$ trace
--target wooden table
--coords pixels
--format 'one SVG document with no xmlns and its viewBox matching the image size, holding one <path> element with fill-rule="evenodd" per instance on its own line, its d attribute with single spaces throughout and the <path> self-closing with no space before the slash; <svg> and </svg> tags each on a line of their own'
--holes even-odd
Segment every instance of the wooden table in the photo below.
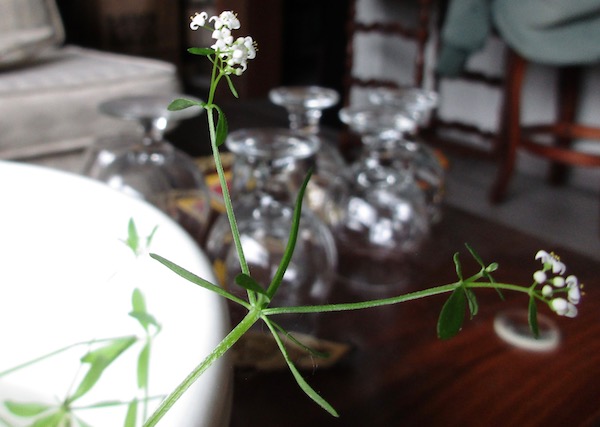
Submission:
<svg viewBox="0 0 600 427">
<path fill-rule="evenodd" d="M 477 292 L 481 312 L 453 339 L 444 342 L 436 338 L 436 320 L 446 296 L 440 296 L 400 305 L 354 312 L 323 314 L 320 318 L 320 337 L 350 344 L 352 351 L 333 367 L 304 372 L 307 381 L 339 411 L 340 419 L 332 418 L 303 394 L 288 371 L 266 372 L 236 370 L 231 427 L 256 426 L 413 426 L 573 426 L 600 425 L 600 263 L 559 247 L 552 247 L 539 239 L 453 208 L 446 208 L 444 220 L 436 229 L 430 243 L 420 253 L 406 292 L 455 280 L 452 254 L 460 250 L 466 274 L 478 270 L 464 247 L 464 241 L 472 245 L 486 262 L 499 261 L 500 269 L 495 275 L 498 280 L 530 284 L 532 274 L 540 265 L 533 258 L 538 249 L 555 250 L 567 265 L 568 273 L 576 274 L 587 287 L 576 319 L 559 318 L 540 306 L 540 312 L 549 316 L 559 325 L 562 337 L 559 349 L 549 352 L 530 352 L 512 347 L 496 336 L 492 324 L 495 313 L 501 310 L 527 307 L 527 298 L 520 295 L 506 294 L 506 301 L 501 301 L 493 290 Z M 353 301 L 369 295 L 358 295 L 340 282 L 331 296 L 332 302 Z"/>
</svg>

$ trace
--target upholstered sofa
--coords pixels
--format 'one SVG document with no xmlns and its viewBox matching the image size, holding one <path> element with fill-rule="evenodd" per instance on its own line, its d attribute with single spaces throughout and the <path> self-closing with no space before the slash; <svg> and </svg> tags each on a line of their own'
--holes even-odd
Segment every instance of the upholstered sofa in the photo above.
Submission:
<svg viewBox="0 0 600 427">
<path fill-rule="evenodd" d="M 175 66 L 166 62 L 144 58 L 97 51 L 76 46 L 65 46 L 62 21 L 54 0 L 0 0 L 0 158 L 35 162 L 75 171 L 81 166 L 82 151 L 99 137 L 116 133 L 135 131 L 134 124 L 105 116 L 98 112 L 98 104 L 110 98 L 145 93 L 176 93 L 180 87 Z"/>
</svg>

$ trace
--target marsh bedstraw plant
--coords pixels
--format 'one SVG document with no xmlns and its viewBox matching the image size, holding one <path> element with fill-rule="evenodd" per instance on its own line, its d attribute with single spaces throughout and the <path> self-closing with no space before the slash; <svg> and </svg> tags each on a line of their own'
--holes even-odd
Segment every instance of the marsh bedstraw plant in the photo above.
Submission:
<svg viewBox="0 0 600 427">
<path fill-rule="evenodd" d="M 218 148 L 225 142 L 228 128 L 224 112 L 214 102 L 217 87 L 223 78 L 227 81 L 229 90 L 238 97 L 231 77 L 242 75 L 247 68 L 248 61 L 256 57 L 256 44 L 250 36 L 234 38 L 233 31 L 240 29 L 240 22 L 233 12 L 227 11 L 209 18 L 205 12 L 195 14 L 190 25 L 192 30 L 210 30 L 215 43 L 209 48 L 189 48 L 190 53 L 206 57 L 212 64 L 211 85 L 206 103 L 183 99 L 174 100 L 168 109 L 175 110 L 198 106 L 206 110 L 212 151 L 240 268 L 234 282 L 246 291 L 246 298 L 241 298 L 156 254 L 149 255 L 194 284 L 214 292 L 246 309 L 246 315 L 203 361 L 198 364 L 170 395 L 165 397 L 155 412 L 149 416 L 144 426 L 155 426 L 179 398 L 211 365 L 228 351 L 256 322 L 261 321 L 268 327 L 298 385 L 313 400 L 333 416 L 338 416 L 336 410 L 308 384 L 290 359 L 282 338 L 296 340 L 273 320 L 283 314 L 318 313 L 364 309 L 395 304 L 448 292 L 449 297 L 441 309 L 437 325 L 437 336 L 442 339 L 451 338 L 459 332 L 467 312 L 472 318 L 478 311 L 475 289 L 495 289 L 501 296 L 503 290 L 523 293 L 528 298 L 529 326 L 534 336 L 538 336 L 537 310 L 538 304 L 546 305 L 559 316 L 576 317 L 582 286 L 575 275 L 565 276 L 567 266 L 553 253 L 539 251 L 535 256 L 542 264 L 540 269 L 533 273 L 533 284 L 526 286 L 497 282 L 492 275 L 499 267 L 496 263 L 486 264 L 468 244 L 467 250 L 480 267 L 479 271 L 469 276 L 464 276 L 458 253 L 454 257 L 457 280 L 451 283 L 390 298 L 353 303 L 310 306 L 274 307 L 270 304 L 278 290 L 293 254 L 300 221 L 303 196 L 311 174 L 306 177 L 297 197 L 287 246 L 279 266 L 270 283 L 258 283 L 252 276 L 242 246 Z M 112 362 L 140 339 L 128 336 L 75 344 L 1 373 L 0 377 L 77 346 L 93 347 L 80 360 L 88 366 L 87 373 L 74 391 L 57 406 L 4 402 L 13 414 L 35 418 L 35 426 L 64 425 L 87 425 L 74 415 L 75 402 L 89 391 Z M 136 289 L 132 296 L 133 311 L 129 314 L 140 323 L 145 332 L 138 360 L 137 374 L 138 388 L 143 391 L 141 397 L 128 402 L 102 402 L 97 405 L 126 404 L 129 408 L 124 426 L 135 426 L 139 402 L 144 403 L 153 398 L 147 394 L 149 357 L 152 339 L 160 329 L 159 323 L 147 312 L 142 294 Z M 155 230 L 144 240 L 140 239 L 134 222 L 130 221 L 126 243 L 137 256 L 146 252 Z M 295 341 L 308 351 L 312 350 Z"/>
<path fill-rule="evenodd" d="M 336 410 L 305 381 L 289 357 L 281 336 L 294 339 L 275 322 L 274 318 L 282 314 L 327 312 L 362 309 L 399 303 L 449 292 L 449 298 L 443 306 L 438 320 L 437 333 L 441 339 L 447 339 L 458 333 L 468 310 L 473 317 L 479 309 L 474 289 L 487 288 L 501 291 L 515 291 L 525 294 L 529 300 L 529 325 L 534 335 L 538 337 L 537 308 L 538 303 L 544 304 L 559 315 L 574 317 L 577 312 L 576 306 L 581 296 L 581 286 L 575 276 L 563 276 L 567 268 L 556 255 L 541 250 L 534 256 L 542 262 L 542 268 L 533 275 L 533 284 L 526 286 L 496 282 L 491 274 L 499 267 L 496 263 L 485 264 L 468 244 L 467 249 L 480 266 L 480 271 L 470 276 L 464 276 L 458 254 L 453 257 L 458 278 L 456 282 L 391 298 L 354 303 L 313 306 L 281 307 L 271 307 L 270 302 L 278 290 L 293 253 L 299 226 L 303 195 L 310 176 L 306 178 L 297 196 L 291 230 L 285 252 L 279 266 L 270 283 L 258 283 L 251 275 L 242 246 L 218 148 L 224 143 L 227 133 L 227 121 L 223 110 L 214 103 L 216 88 L 224 77 L 232 93 L 238 97 L 231 77 L 241 75 L 247 68 L 249 60 L 255 58 L 257 51 L 256 44 L 250 36 L 234 38 L 233 32 L 240 29 L 240 22 L 234 12 L 226 11 L 219 15 L 209 17 L 206 12 L 198 13 L 191 17 L 191 30 L 210 30 L 215 43 L 208 48 L 204 47 L 189 48 L 190 53 L 206 57 L 212 64 L 211 83 L 207 101 L 200 102 L 184 99 L 174 100 L 168 109 L 178 110 L 198 105 L 206 110 L 213 156 L 240 265 L 240 272 L 235 278 L 235 283 L 246 290 L 247 298 L 243 299 L 155 254 L 150 255 L 179 275 L 244 307 L 247 311 L 246 315 L 208 356 L 188 375 L 171 395 L 166 398 L 147 422 L 147 426 L 154 426 L 192 383 L 215 361 L 228 351 L 256 321 L 264 322 L 272 334 L 293 376 L 303 391 L 320 406 L 334 416 L 338 416 Z"/>
</svg>

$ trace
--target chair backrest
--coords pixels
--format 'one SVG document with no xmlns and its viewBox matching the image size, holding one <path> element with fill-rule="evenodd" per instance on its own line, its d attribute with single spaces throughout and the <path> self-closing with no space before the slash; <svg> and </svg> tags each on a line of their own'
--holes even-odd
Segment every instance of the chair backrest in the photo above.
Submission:
<svg viewBox="0 0 600 427">
<path fill-rule="evenodd" d="M 351 0 L 346 24 L 347 32 L 347 53 L 344 82 L 343 104 L 350 105 L 351 92 L 353 87 L 386 87 L 397 88 L 402 85 L 396 80 L 391 80 L 382 76 L 372 75 L 368 77 L 355 75 L 354 67 L 357 57 L 355 53 L 355 40 L 358 35 L 374 35 L 396 39 L 404 39 L 415 45 L 414 56 L 409 62 L 413 62 L 413 77 L 404 85 L 421 87 L 425 78 L 425 53 L 428 42 L 432 34 L 431 30 L 433 19 L 437 18 L 436 11 L 437 3 L 433 0 L 416 0 L 415 5 L 415 19 L 410 22 L 401 22 L 397 20 L 388 20 L 384 22 L 361 22 L 357 17 L 357 6 L 358 0 Z"/>
<path fill-rule="evenodd" d="M 61 18 L 55 0 L 0 0 L 0 68 L 14 67 L 31 60 L 48 48 L 60 45 L 64 40 L 64 30 Z"/>
</svg>

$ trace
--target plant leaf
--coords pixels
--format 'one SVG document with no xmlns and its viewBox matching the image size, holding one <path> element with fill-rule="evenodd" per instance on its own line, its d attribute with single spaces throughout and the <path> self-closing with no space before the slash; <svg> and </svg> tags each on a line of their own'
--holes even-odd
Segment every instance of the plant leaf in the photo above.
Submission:
<svg viewBox="0 0 600 427">
<path fill-rule="evenodd" d="M 204 107 L 204 103 L 199 101 L 180 98 L 172 101 L 167 108 L 170 111 L 177 111 L 196 106 L 203 108 Z"/>
<path fill-rule="evenodd" d="M 241 287 L 247 290 L 253 291 L 266 296 L 267 294 L 264 288 L 259 284 L 250 276 L 246 274 L 242 273 L 235 277 L 235 283 Z"/>
<path fill-rule="evenodd" d="M 215 50 L 210 48 L 194 47 L 192 47 L 187 49 L 188 52 L 195 55 L 207 56 L 215 53 Z"/>
<path fill-rule="evenodd" d="M 238 92 L 237 91 L 235 88 L 233 83 L 229 75 L 225 75 L 229 88 L 231 92 L 235 98 L 239 98 Z"/>
<path fill-rule="evenodd" d="M 143 295 L 139 288 L 135 288 L 132 294 L 132 307 L 134 312 L 145 313 L 147 312 L 144 296 Z"/>
<path fill-rule="evenodd" d="M 155 235 L 156 231 L 157 231 L 159 226 L 157 225 L 156 225 L 151 232 L 150 235 L 147 236 L 146 241 L 146 248 L 149 248 Z"/>
<path fill-rule="evenodd" d="M 149 330 L 149 326 L 151 325 L 155 326 L 160 331 L 160 326 L 156 319 L 152 315 L 148 313 L 144 297 L 141 291 L 137 287 L 132 294 L 132 306 L 133 310 L 128 314 L 139 322 L 146 332 L 150 331 Z"/>
<path fill-rule="evenodd" d="M 146 325 L 153 325 L 159 332 L 162 326 L 158 322 L 153 315 L 145 312 L 135 312 L 133 311 L 127 314 L 137 320 L 148 333 L 149 329 Z"/>
<path fill-rule="evenodd" d="M 68 404 L 72 402 L 86 394 L 97 382 L 106 368 L 127 349 L 136 342 L 137 338 L 134 336 L 129 337 L 119 338 L 113 340 L 106 345 L 89 352 L 81 358 L 81 362 L 90 364 L 89 368 L 74 394 L 67 400 Z"/>
<path fill-rule="evenodd" d="M 279 348 L 285 360 L 297 383 L 307 396 L 329 413 L 335 417 L 339 417 L 339 415 L 335 409 L 311 387 L 302 376 L 291 360 L 283 343 L 279 335 L 269 319 L 264 319 L 270 329 Z"/>
<path fill-rule="evenodd" d="M 267 291 L 267 295 L 272 299 L 283 279 L 285 272 L 287 269 L 292 258 L 296 243 L 298 234 L 302 208 L 303 199 L 307 186 L 312 175 L 312 169 L 310 169 L 307 174 L 297 196 L 295 204 L 291 227 L 286 248 L 281 261 L 275 274 Z"/>
<path fill-rule="evenodd" d="M 329 353 L 316 350 L 304 344 L 297 339 L 294 335 L 290 333 L 278 324 L 270 319 L 269 320 L 275 328 L 283 334 L 284 334 L 287 339 L 289 339 L 306 352 L 316 357 L 325 359 L 330 357 Z"/>
<path fill-rule="evenodd" d="M 34 422 L 28 427 L 57 427 L 66 426 L 70 425 L 70 414 L 62 410 L 57 410 L 59 411 L 50 414 L 44 417 L 38 419 Z"/>
<path fill-rule="evenodd" d="M 89 424 L 85 422 L 80 418 L 76 417 L 77 422 L 76 426 L 77 425 L 80 427 L 94 427 Z"/>
<path fill-rule="evenodd" d="M 139 235 L 133 218 L 130 218 L 128 224 L 128 236 L 125 242 L 128 247 L 137 255 L 139 247 Z"/>
<path fill-rule="evenodd" d="M 215 105 L 218 113 L 218 119 L 216 127 L 216 144 L 218 148 L 225 142 L 228 132 L 228 123 L 225 115 L 221 108 Z"/>
<path fill-rule="evenodd" d="M 451 294 L 442 309 L 438 320 L 437 331 L 438 337 L 441 339 L 448 339 L 454 337 L 459 332 L 462 327 L 465 313 L 466 303 L 466 295 L 462 287 L 457 287 Z"/>
<path fill-rule="evenodd" d="M 495 262 L 494 262 L 485 267 L 485 272 L 489 274 L 490 273 L 498 270 L 499 266 L 499 264 Z M 489 276 L 490 278 L 492 277 L 490 276 Z"/>
<path fill-rule="evenodd" d="M 485 269 L 486 268 L 484 263 L 480 256 L 476 253 L 474 249 L 467 243 L 464 244 L 472 256 L 481 267 Z"/>
<path fill-rule="evenodd" d="M 530 329 L 535 338 L 539 338 L 539 329 L 537 317 L 537 308 L 534 296 L 530 296 L 529 304 L 528 309 L 528 321 Z"/>
<path fill-rule="evenodd" d="M 474 293 L 472 289 L 466 288 L 465 291 L 469 307 L 470 317 L 470 319 L 474 319 L 472 318 L 477 315 L 478 311 L 478 304 L 475 293 Z"/>
<path fill-rule="evenodd" d="M 143 389 L 147 387 L 148 385 L 149 371 L 150 351 L 151 346 L 150 342 L 146 342 L 141 351 L 138 357 L 137 372 L 137 382 L 138 388 Z"/>
<path fill-rule="evenodd" d="M 7 400 L 4 404 L 8 411 L 13 414 L 22 417 L 27 417 L 36 416 L 42 413 L 47 411 L 53 407 L 45 404 L 31 402 L 25 403 Z"/>
<path fill-rule="evenodd" d="M 499 267 L 497 263 L 492 263 L 486 267 L 482 259 L 468 243 L 465 243 L 465 245 L 471 254 L 472 256 L 481 267 L 482 269 L 482 274 L 488 279 L 490 284 L 494 284 L 495 280 L 490 273 L 496 271 Z M 503 294 L 500 289 L 494 288 L 495 289 L 502 301 L 505 299 Z"/>
<path fill-rule="evenodd" d="M 124 424 L 124 427 L 136 427 L 137 419 L 138 400 L 133 400 L 128 406 L 128 408 Z"/>
<path fill-rule="evenodd" d="M 455 266 L 456 272 L 458 277 L 461 282 L 463 281 L 462 267 L 460 263 L 459 257 L 459 253 L 457 252 L 456 252 L 453 257 L 453 259 Z"/>
<path fill-rule="evenodd" d="M 208 281 L 204 279 L 168 260 L 164 258 L 159 255 L 151 253 L 150 256 L 164 265 L 180 276 L 189 281 L 197 285 L 214 292 L 226 298 L 230 299 L 234 301 L 239 301 L 239 298 L 237 298 L 219 286 L 215 285 Z"/>
</svg>

